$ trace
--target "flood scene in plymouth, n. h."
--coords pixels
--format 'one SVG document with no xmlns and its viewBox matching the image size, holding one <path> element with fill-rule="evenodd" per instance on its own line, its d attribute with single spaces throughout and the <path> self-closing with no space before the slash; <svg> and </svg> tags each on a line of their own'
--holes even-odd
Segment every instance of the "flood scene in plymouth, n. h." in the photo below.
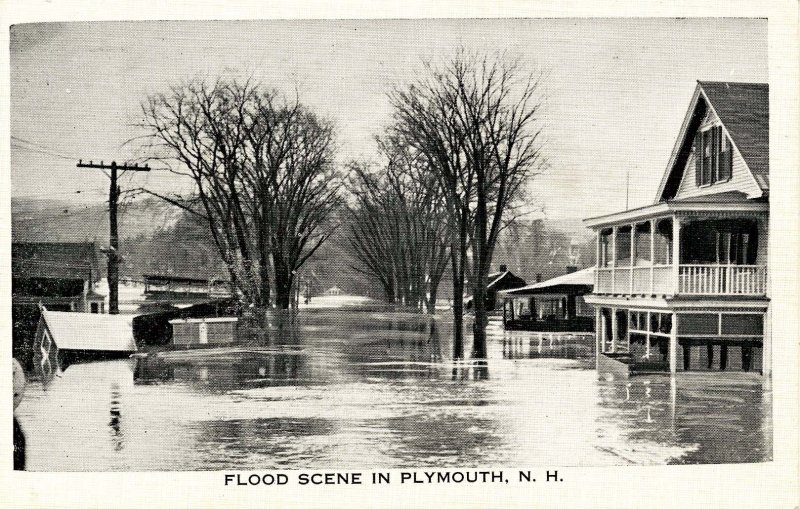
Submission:
<svg viewBox="0 0 800 509">
<path fill-rule="evenodd" d="M 770 218 L 769 104 L 766 19 L 561 19 L 101 22 L 20 24 L 11 26 L 11 304 L 14 395 L 14 469 L 37 471 L 143 471 L 436 468 L 757 463 L 772 461 L 773 279 L 776 237 Z"/>
</svg>

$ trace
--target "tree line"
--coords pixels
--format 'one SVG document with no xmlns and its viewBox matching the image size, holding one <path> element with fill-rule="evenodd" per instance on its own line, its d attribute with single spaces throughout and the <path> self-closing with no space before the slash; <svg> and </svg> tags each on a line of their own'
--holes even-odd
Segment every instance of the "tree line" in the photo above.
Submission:
<svg viewBox="0 0 800 509">
<path fill-rule="evenodd" d="M 255 306 L 289 308 L 297 273 L 334 231 L 342 227 L 355 262 L 353 268 L 379 285 L 387 302 L 418 311 L 435 312 L 439 284 L 450 267 L 455 358 L 464 357 L 463 330 L 464 298 L 469 289 L 474 301 L 473 357 L 486 358 L 486 281 L 500 234 L 522 213 L 529 181 L 544 169 L 541 135 L 541 78 L 523 71 L 520 63 L 500 56 L 470 54 L 463 50 L 442 64 L 427 63 L 415 81 L 395 86 L 387 96 L 393 112 L 391 122 L 376 138 L 376 158 L 337 164 L 334 125 L 296 98 L 292 99 L 252 81 L 220 80 L 212 84 L 195 81 L 172 87 L 168 93 L 152 95 L 141 105 L 149 158 L 161 161 L 168 170 L 191 177 L 196 191 L 190 196 L 158 195 L 197 217 L 208 229 L 235 288 L 244 301 Z"/>
</svg>

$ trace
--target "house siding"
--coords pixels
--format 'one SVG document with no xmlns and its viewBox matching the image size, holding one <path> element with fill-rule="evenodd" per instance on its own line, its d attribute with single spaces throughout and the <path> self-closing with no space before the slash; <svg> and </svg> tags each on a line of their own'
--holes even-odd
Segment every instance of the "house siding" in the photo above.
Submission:
<svg viewBox="0 0 800 509">
<path fill-rule="evenodd" d="M 693 150 L 688 159 L 684 169 L 682 179 L 675 199 L 681 199 L 714 194 L 733 191 L 738 191 L 744 193 L 749 197 L 761 196 L 762 191 L 754 179 L 738 151 L 734 150 L 732 165 L 732 175 L 730 180 L 723 182 L 701 187 L 696 186 L 695 171 L 695 155 Z M 701 125 L 701 129 L 718 123 L 718 118 L 709 110 Z"/>
</svg>

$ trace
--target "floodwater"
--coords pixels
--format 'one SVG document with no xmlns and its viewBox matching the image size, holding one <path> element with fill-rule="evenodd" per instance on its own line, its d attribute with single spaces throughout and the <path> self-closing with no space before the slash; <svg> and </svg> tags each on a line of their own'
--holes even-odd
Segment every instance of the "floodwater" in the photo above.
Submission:
<svg viewBox="0 0 800 509">
<path fill-rule="evenodd" d="M 161 359 L 154 357 L 74 364 L 46 385 L 31 382 L 16 413 L 26 435 L 28 469 L 45 471 L 406 468 L 635 465 L 769 461 L 772 455 L 771 394 L 767 381 L 753 373 L 682 373 L 673 378 L 666 375 L 637 376 L 628 380 L 599 381 L 594 370 L 593 340 L 558 336 L 554 339 L 527 332 L 505 332 L 496 323 L 489 329 L 489 358 L 484 367 L 451 360 L 451 331 L 448 317 L 341 310 L 306 310 L 291 324 L 253 332 L 254 340 L 223 355 Z"/>
</svg>

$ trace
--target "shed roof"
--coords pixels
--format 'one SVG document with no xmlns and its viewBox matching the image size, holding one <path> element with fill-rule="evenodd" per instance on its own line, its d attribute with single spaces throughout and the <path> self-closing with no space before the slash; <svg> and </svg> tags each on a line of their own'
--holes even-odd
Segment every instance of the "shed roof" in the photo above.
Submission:
<svg viewBox="0 0 800 509">
<path fill-rule="evenodd" d="M 590 267 L 578 271 L 566 274 L 541 282 L 514 289 L 499 292 L 508 295 L 521 295 L 542 293 L 546 293 L 557 287 L 566 286 L 586 286 L 593 287 L 594 283 L 594 267 Z"/>
<path fill-rule="evenodd" d="M 133 335 L 132 320 L 134 316 L 50 311 L 43 309 L 41 319 L 47 327 L 53 340 L 60 350 L 82 350 L 132 352 L 137 350 Z"/>
</svg>

